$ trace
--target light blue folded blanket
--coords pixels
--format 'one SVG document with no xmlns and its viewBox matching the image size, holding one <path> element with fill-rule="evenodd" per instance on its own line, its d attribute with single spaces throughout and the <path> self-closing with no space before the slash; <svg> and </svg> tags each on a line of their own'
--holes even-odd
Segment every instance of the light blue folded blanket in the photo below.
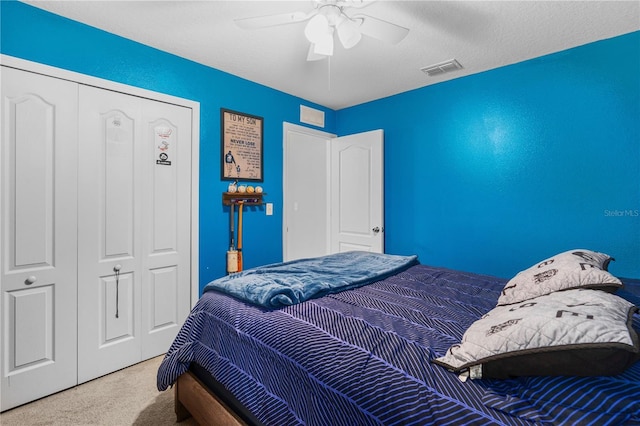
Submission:
<svg viewBox="0 0 640 426">
<path fill-rule="evenodd" d="M 404 256 L 355 251 L 351 251 L 314 258 L 301 259 L 253 268 L 214 280 L 205 286 L 204 291 L 220 291 L 250 303 L 269 308 L 274 308 L 296 304 L 312 298 L 361 286 L 375 282 L 400 272 L 418 263 L 417 256 Z"/>
</svg>

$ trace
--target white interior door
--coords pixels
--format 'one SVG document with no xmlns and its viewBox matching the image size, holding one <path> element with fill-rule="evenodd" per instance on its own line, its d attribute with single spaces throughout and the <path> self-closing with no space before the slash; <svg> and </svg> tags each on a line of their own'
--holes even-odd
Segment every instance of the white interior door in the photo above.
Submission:
<svg viewBox="0 0 640 426">
<path fill-rule="evenodd" d="M 79 138 L 79 211 L 78 224 L 79 232 L 78 273 L 78 381 L 81 383 L 139 361 L 141 350 L 141 298 L 142 274 L 139 266 L 142 260 L 141 243 L 142 217 L 141 212 L 143 207 L 142 186 L 143 171 L 140 166 L 143 150 L 140 104 L 138 98 L 96 88 L 83 86 L 80 91 Z"/>
<path fill-rule="evenodd" d="M 336 135 L 286 123 L 284 123 L 284 163 L 283 228 L 284 232 L 283 251 L 283 261 L 326 255 L 330 252 L 329 228 L 330 224 L 329 218 L 330 182 L 329 176 L 330 164 L 330 140 Z"/>
<path fill-rule="evenodd" d="M 382 253 L 384 249 L 384 212 L 383 151 L 383 130 L 377 130 L 363 133 L 336 138 L 331 143 L 331 249 L 333 253 L 354 250 L 361 250 Z"/>
<path fill-rule="evenodd" d="M 1 209 L 0 239 L 1 247 L 1 304 L 0 327 L 2 331 L 1 347 L 1 411 L 75 385 L 77 381 L 76 289 L 77 241 L 76 215 L 77 111 L 77 84 L 0 66 L 2 86 L 1 106 L 2 124 L 0 163 Z"/>
<path fill-rule="evenodd" d="M 191 114 L 190 109 L 83 85 L 80 89 L 79 204 L 78 303 L 78 381 L 83 382 L 166 351 L 190 309 L 190 182 Z"/>
<path fill-rule="evenodd" d="M 190 288 L 191 278 L 190 268 L 191 252 L 191 186 L 192 110 L 188 108 L 144 99 L 143 112 L 144 168 L 142 213 L 143 217 L 142 266 L 143 279 L 142 294 L 142 359 L 147 359 L 166 352 L 189 313 L 191 306 Z"/>
<path fill-rule="evenodd" d="M 284 168 L 283 257 L 285 261 L 306 257 L 318 256 L 342 251 L 357 250 L 380 252 L 384 251 L 383 176 L 383 131 L 379 130 L 337 138 L 332 134 L 286 123 L 284 127 Z"/>
</svg>

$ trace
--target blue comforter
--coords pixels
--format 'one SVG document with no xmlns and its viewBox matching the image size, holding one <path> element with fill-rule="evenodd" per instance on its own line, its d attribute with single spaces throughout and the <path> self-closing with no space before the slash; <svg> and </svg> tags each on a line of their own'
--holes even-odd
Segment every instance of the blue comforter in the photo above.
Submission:
<svg viewBox="0 0 640 426">
<path fill-rule="evenodd" d="M 167 353 L 157 375 L 158 390 L 165 390 L 195 362 L 203 367 L 240 401 L 263 424 L 269 426 L 381 426 L 436 425 L 445 426 L 474 425 L 640 425 L 640 361 L 620 375 L 599 377 L 526 377 L 504 380 L 468 380 L 463 384 L 456 375 L 432 363 L 432 359 L 443 355 L 451 345 L 458 342 L 471 324 L 494 307 L 507 280 L 424 265 L 415 265 L 402 272 L 375 283 L 278 309 L 265 309 L 216 291 L 206 292 L 193 309 Z M 626 288 L 615 293 L 640 306 L 640 280 L 623 280 Z M 640 313 L 633 316 L 633 327 L 640 332 Z"/>
<path fill-rule="evenodd" d="M 352 251 L 314 258 L 302 259 L 258 267 L 220 278 L 211 282 L 205 286 L 204 291 L 219 291 L 253 304 L 268 308 L 275 308 L 292 305 L 317 297 L 366 285 L 398 273 L 418 263 L 417 256 L 402 256 L 356 251 Z"/>
</svg>

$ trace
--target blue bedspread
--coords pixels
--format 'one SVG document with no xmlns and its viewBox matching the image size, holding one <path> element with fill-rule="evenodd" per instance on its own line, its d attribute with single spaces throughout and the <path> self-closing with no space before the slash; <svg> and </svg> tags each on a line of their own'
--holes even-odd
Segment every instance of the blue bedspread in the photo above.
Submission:
<svg viewBox="0 0 640 426">
<path fill-rule="evenodd" d="M 400 272 L 417 263 L 417 256 L 401 256 L 358 251 L 351 251 L 314 258 L 300 259 L 283 263 L 272 264 L 251 269 L 226 276 L 211 282 L 205 286 L 204 292 L 215 290 L 228 294 L 250 303 L 269 308 L 275 308 L 292 305 L 317 297 L 369 284 Z"/>
<path fill-rule="evenodd" d="M 432 363 L 432 359 L 443 355 L 474 321 L 493 308 L 506 281 L 498 278 L 420 265 L 415 265 L 402 272 L 371 284 L 276 309 L 267 309 L 215 291 L 205 293 L 192 310 L 158 370 L 158 389 L 165 390 L 194 362 L 209 372 L 265 425 L 270 426 L 459 425 L 640 425 L 640 361 L 617 377 L 527 377 L 505 380 L 468 380 L 463 384 L 456 375 Z M 640 280 L 624 280 L 626 288 L 616 293 L 640 305 Z M 633 327 L 640 331 L 640 314 L 634 314 Z"/>
</svg>

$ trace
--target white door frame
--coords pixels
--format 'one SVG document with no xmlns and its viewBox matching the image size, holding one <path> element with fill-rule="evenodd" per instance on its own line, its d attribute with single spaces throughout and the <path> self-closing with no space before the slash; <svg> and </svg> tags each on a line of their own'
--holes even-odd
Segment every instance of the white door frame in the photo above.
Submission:
<svg viewBox="0 0 640 426">
<path fill-rule="evenodd" d="M 199 297 L 199 250 L 199 177 L 200 103 L 195 101 L 177 97 L 119 83 L 70 71 L 6 55 L 0 55 L 0 64 L 11 67 L 91 86 L 129 94 L 162 102 L 174 104 L 192 109 L 192 141 L 191 160 L 192 164 L 191 171 L 191 265 L 190 269 L 191 283 L 191 308 L 196 303 Z"/>
</svg>

